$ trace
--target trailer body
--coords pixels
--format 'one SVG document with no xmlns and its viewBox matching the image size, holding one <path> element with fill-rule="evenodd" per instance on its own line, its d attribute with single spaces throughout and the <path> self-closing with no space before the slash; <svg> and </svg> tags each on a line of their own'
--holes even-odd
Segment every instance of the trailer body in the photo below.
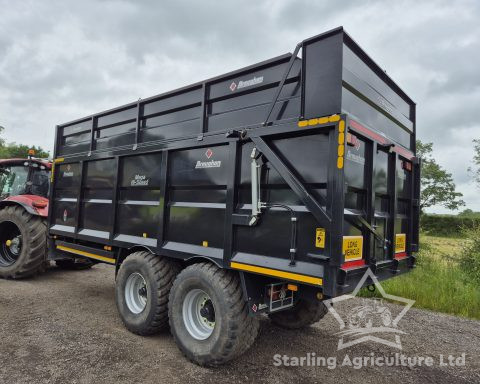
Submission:
<svg viewBox="0 0 480 384">
<path fill-rule="evenodd" d="M 207 259 L 221 268 L 239 270 L 250 311 L 261 312 L 287 308 L 289 304 L 269 301 L 264 287 L 287 283 L 295 285 L 291 296 L 332 297 L 351 292 L 369 267 L 381 281 L 404 273 L 413 268 L 418 245 L 419 191 L 419 162 L 415 155 L 415 104 L 389 77 L 342 29 L 342 27 L 300 42 L 293 52 L 205 81 L 57 126 L 52 190 L 49 208 L 50 259 L 72 254 L 119 266 L 129 253 L 141 249 L 188 264 Z"/>
</svg>

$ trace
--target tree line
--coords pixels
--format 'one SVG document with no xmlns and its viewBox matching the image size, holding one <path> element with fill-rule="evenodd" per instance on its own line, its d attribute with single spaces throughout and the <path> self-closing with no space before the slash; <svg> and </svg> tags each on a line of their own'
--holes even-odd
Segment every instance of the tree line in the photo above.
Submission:
<svg viewBox="0 0 480 384">
<path fill-rule="evenodd" d="M 6 143 L 4 139 L 0 136 L 0 159 L 23 158 L 27 158 L 29 150 L 33 149 L 35 152 L 35 157 L 42 158 L 49 158 L 50 155 L 49 152 L 38 146 L 29 146 L 22 144 L 18 144 L 14 142 Z M 3 132 L 4 128 L 0 126 L 0 134 Z"/>
</svg>

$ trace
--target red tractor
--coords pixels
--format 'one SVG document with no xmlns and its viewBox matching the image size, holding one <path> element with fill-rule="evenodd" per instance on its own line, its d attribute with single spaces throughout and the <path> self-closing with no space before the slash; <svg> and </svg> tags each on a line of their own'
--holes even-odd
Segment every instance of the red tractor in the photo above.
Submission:
<svg viewBox="0 0 480 384">
<path fill-rule="evenodd" d="M 21 278 L 30 276 L 42 271 L 48 265 L 47 256 L 47 234 L 48 200 L 50 184 L 50 173 L 53 164 L 49 161 L 30 157 L 26 159 L 16 159 L 0 160 L 0 277 L 7 278 Z M 70 269 L 82 269 L 90 267 L 93 263 L 80 259 L 71 258 L 67 259 L 55 260 L 57 266 Z"/>
<path fill-rule="evenodd" d="M 46 236 L 51 163 L 45 160 L 31 158 L 27 159 L 18 159 L 0 160 L 0 277 L 13 278 L 27 277 L 40 271 L 45 267 L 46 253 Z"/>
</svg>

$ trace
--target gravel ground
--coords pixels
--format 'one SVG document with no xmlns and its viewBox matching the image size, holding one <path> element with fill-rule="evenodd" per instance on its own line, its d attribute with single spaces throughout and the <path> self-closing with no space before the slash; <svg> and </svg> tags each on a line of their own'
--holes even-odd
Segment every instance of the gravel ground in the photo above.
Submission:
<svg viewBox="0 0 480 384">
<path fill-rule="evenodd" d="M 252 349 L 235 361 L 216 369 L 201 368 L 185 360 L 175 345 L 168 331 L 152 337 L 142 337 L 131 334 L 123 326 L 117 314 L 114 299 L 114 270 L 110 266 L 98 265 L 88 271 L 63 271 L 53 268 L 35 279 L 24 281 L 0 281 L 0 353 L 2 357 L 0 383 L 154 383 L 180 383 L 199 382 L 204 384 L 221 382 L 240 383 L 250 382 L 265 383 L 408 383 L 480 383 L 480 322 L 411 308 L 398 326 L 408 334 L 401 336 L 403 349 L 401 353 L 406 356 L 431 356 L 435 362 L 433 366 L 364 367 L 360 369 L 342 365 L 333 370 L 326 367 L 291 367 L 274 365 L 274 354 L 304 357 L 309 353 L 325 357 L 336 357 L 340 366 L 346 355 L 352 360 L 356 357 L 391 356 L 400 351 L 371 341 L 337 352 L 339 325 L 330 313 L 319 323 L 305 331 L 287 331 L 274 326 L 267 318 L 262 319 L 260 335 Z M 439 366 L 439 355 L 460 357 L 465 352 L 465 367 Z M 336 308 L 339 313 L 360 304 L 360 299 L 353 299 Z M 400 307 L 389 304 L 389 310 L 399 313 Z"/>
</svg>

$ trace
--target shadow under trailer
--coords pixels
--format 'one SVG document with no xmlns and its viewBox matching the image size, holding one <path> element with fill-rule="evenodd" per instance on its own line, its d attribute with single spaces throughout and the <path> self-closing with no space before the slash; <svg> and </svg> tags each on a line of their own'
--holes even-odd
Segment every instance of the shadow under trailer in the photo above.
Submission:
<svg viewBox="0 0 480 384">
<path fill-rule="evenodd" d="M 396 84 L 340 27 L 298 43 L 294 52 L 167 93 L 158 95 L 57 126 L 46 228 L 47 251 L 44 260 L 87 260 L 116 266 L 116 302 L 121 319 L 130 331 L 144 336 L 169 327 L 179 348 L 189 360 L 201 365 L 221 365 L 246 351 L 254 342 L 259 330 L 259 315 L 266 313 L 277 326 L 298 329 L 317 322 L 328 312 L 322 300 L 352 292 L 369 267 L 380 281 L 411 271 L 415 264 L 415 254 L 418 250 L 419 190 L 420 166 L 415 147 L 415 104 Z M 28 234 L 20 230 L 20 246 L 27 243 Z M 8 268 L 23 268 L 21 258 Z"/>
</svg>

